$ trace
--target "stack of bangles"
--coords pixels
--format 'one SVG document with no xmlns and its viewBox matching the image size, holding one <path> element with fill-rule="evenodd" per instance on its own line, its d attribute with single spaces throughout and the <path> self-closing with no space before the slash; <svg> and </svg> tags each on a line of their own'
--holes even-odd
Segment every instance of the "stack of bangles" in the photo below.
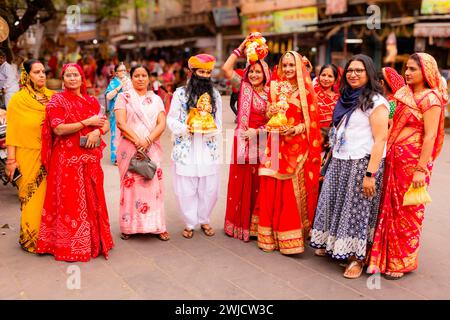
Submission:
<svg viewBox="0 0 450 320">
<path fill-rule="evenodd" d="M 415 169 L 415 171 L 421 172 L 426 174 L 430 174 L 429 173 L 428 169 L 423 167 L 419 165 L 417 165 Z"/>
<path fill-rule="evenodd" d="M 153 143 L 152 138 L 151 140 L 148 136 L 146 137 L 145 138 L 145 139 L 149 145 L 152 145 Z"/>
<path fill-rule="evenodd" d="M 235 54 L 238 58 L 242 56 L 242 50 L 241 52 L 240 48 L 237 48 L 233 50 L 233 54 Z"/>
<path fill-rule="evenodd" d="M 294 134 L 297 135 L 305 131 L 306 127 L 307 126 L 303 123 L 301 123 L 296 126 L 294 126 Z"/>
</svg>

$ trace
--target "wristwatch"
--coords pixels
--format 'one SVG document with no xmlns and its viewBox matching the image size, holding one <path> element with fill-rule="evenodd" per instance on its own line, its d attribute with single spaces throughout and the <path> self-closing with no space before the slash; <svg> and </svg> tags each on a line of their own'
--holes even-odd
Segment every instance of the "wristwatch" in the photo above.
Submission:
<svg viewBox="0 0 450 320">
<path fill-rule="evenodd" d="M 372 173 L 373 172 L 366 171 L 365 175 L 366 177 L 370 177 L 370 178 L 375 176 L 376 172 Z"/>
</svg>

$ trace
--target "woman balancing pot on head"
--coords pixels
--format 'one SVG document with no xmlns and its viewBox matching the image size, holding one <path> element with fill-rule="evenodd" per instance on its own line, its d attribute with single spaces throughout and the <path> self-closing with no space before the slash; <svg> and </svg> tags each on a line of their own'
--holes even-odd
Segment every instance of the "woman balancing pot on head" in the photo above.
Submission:
<svg viewBox="0 0 450 320">
<path fill-rule="evenodd" d="M 255 214 L 259 215 L 258 232 L 258 246 L 263 250 L 268 252 L 278 250 L 283 254 L 295 254 L 304 252 L 304 242 L 309 233 L 317 201 L 321 146 L 320 141 L 319 116 L 316 99 L 311 79 L 301 56 L 297 52 L 289 51 L 281 57 L 277 70 L 273 75 L 277 78 L 272 80 L 270 86 L 268 115 L 271 119 L 266 127 L 269 132 L 265 154 L 259 170 L 260 184 L 257 208 Z"/>
<path fill-rule="evenodd" d="M 389 279 L 398 279 L 417 268 L 417 262 L 421 231 L 425 208 L 424 203 L 417 203 L 413 205 L 404 205 L 405 195 L 410 188 L 417 190 L 428 186 L 434 162 L 441 151 L 444 140 L 444 107 L 448 100 L 447 93 L 443 85 L 436 61 L 431 55 L 424 53 L 414 53 L 407 62 L 405 76 L 407 85 L 398 90 L 394 95 L 397 105 L 393 120 L 393 124 L 387 145 L 386 168 L 384 178 L 385 183 L 379 216 L 370 257 L 368 272 L 373 273 L 379 272 L 383 274 Z"/>
<path fill-rule="evenodd" d="M 255 33 L 249 35 L 238 48 L 234 50 L 223 66 L 222 69 L 233 87 L 239 90 L 237 122 L 234 137 L 232 161 L 230 165 L 227 199 L 227 204 L 224 228 L 226 234 L 235 238 L 245 241 L 249 241 L 251 236 L 257 236 L 258 216 L 252 216 L 255 207 L 259 189 L 259 181 L 258 170 L 265 147 L 265 132 L 260 131 L 268 120 L 266 115 L 270 78 L 270 72 L 267 63 L 262 60 L 268 53 L 267 47 L 263 41 L 257 42 L 257 49 L 260 54 L 255 56 L 251 56 L 251 49 L 247 52 L 246 47 L 252 46 L 256 39 L 263 39 L 260 33 Z M 243 53 L 249 53 L 248 58 L 249 63 L 241 77 L 233 69 L 235 62 Z"/>
<path fill-rule="evenodd" d="M 102 152 L 106 145 L 101 139 L 101 135 L 109 130 L 109 124 L 105 116 L 99 116 L 100 105 L 95 98 L 87 94 L 85 77 L 80 65 L 70 63 L 63 66 L 62 74 L 65 91 L 53 95 L 47 105 L 45 118 L 42 134 L 42 161 L 48 174 L 47 179 L 47 188 L 42 215 L 36 252 L 53 254 L 56 260 L 67 261 L 88 261 L 102 254 L 107 258 L 109 250 L 114 246 L 111 233 L 103 185 L 104 177 L 101 165 Z"/>
<path fill-rule="evenodd" d="M 22 176 L 16 182 L 19 189 L 19 199 L 21 203 L 21 226 L 19 242 L 23 249 L 29 252 L 35 252 L 41 218 L 41 213 L 44 202 L 47 183 L 46 179 L 47 173 L 41 162 L 41 152 L 42 144 L 41 129 L 44 119 L 46 106 L 54 92 L 45 88 L 46 78 L 44 65 L 39 60 L 28 60 L 23 63 L 21 77 L 22 89 L 13 95 L 9 103 L 7 113 L 7 123 L 6 142 L 8 154 L 6 162 L 6 173 L 12 181 L 15 171 L 19 170 Z"/>
</svg>

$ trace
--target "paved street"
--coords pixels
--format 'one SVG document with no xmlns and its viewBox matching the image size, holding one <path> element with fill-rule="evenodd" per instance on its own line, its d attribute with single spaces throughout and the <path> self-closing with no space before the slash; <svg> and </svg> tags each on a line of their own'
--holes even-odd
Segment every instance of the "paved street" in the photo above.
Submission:
<svg viewBox="0 0 450 320">
<path fill-rule="evenodd" d="M 0 227 L 6 224 L 11 228 L 0 229 L 0 299 L 450 299 L 450 213 L 448 201 L 450 197 L 450 135 L 447 134 L 443 151 L 436 164 L 430 191 L 433 201 L 426 209 L 418 270 L 397 281 L 371 278 L 367 286 L 368 275 L 354 281 L 342 277 L 343 268 L 331 259 L 313 256 L 313 250 L 309 248 L 301 255 L 291 257 L 283 256 L 279 252 L 265 253 L 257 248 L 255 241 L 246 243 L 227 237 L 223 232 L 223 224 L 228 176 L 228 165 L 222 165 L 220 197 L 212 215 L 212 226 L 216 228 L 216 236 L 209 238 L 197 229 L 193 238 L 189 240 L 182 237 L 183 222 L 176 206 L 176 201 L 172 191 L 170 171 L 170 136 L 167 130 L 163 138 L 165 151 L 164 168 L 166 215 L 171 241 L 163 242 L 152 236 L 138 236 L 126 241 L 121 240 L 118 222 L 119 177 L 117 168 L 109 163 L 109 151 L 105 152 L 103 167 L 105 174 L 105 189 L 115 246 L 111 252 L 109 260 L 99 257 L 87 263 L 72 263 L 58 262 L 50 255 L 38 256 L 24 252 L 18 244 L 20 217 L 19 202 L 12 187 L 0 186 Z M 224 128 L 234 128 L 233 116 L 228 106 L 228 98 L 224 97 Z M 73 284 L 70 272 L 80 267 L 81 283 L 80 289 L 69 289 Z"/>
</svg>

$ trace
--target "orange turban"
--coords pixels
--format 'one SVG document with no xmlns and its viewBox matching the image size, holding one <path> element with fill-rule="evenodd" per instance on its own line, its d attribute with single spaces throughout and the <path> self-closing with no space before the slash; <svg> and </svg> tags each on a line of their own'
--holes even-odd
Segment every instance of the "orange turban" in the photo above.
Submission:
<svg viewBox="0 0 450 320">
<path fill-rule="evenodd" d="M 188 61 L 188 65 L 191 70 L 194 69 L 200 69 L 213 70 L 215 63 L 215 59 L 212 55 L 206 54 L 198 54 L 198 55 L 190 57 Z"/>
</svg>

